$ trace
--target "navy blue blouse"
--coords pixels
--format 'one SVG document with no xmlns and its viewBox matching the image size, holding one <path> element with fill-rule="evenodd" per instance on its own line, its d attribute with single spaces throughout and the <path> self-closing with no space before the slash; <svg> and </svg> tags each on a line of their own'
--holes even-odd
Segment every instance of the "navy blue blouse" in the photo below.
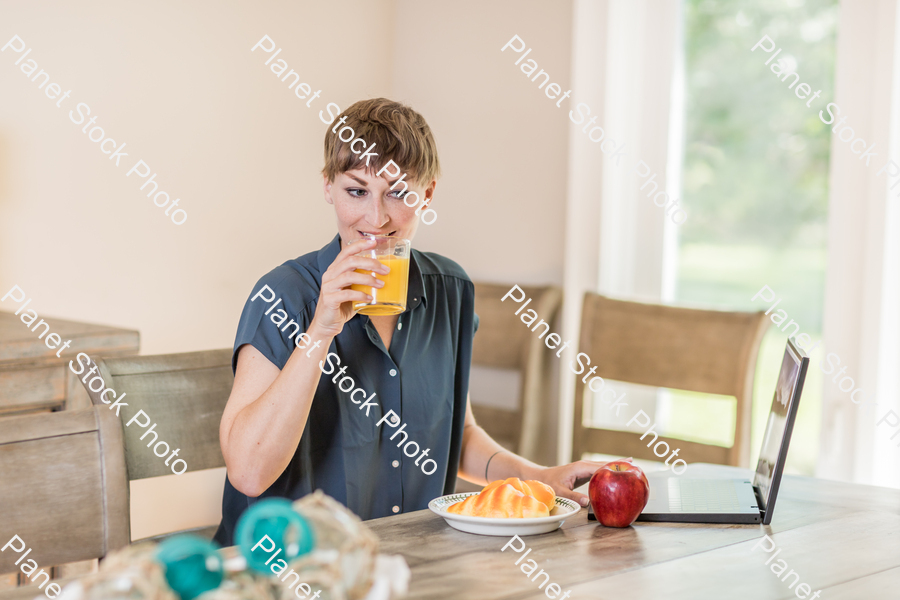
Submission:
<svg viewBox="0 0 900 600">
<path fill-rule="evenodd" d="M 388 351 L 367 315 L 354 315 L 331 344 L 324 367 L 301 439 L 290 464 L 276 481 L 258 498 L 281 497 L 297 499 L 320 488 L 365 520 L 425 508 L 431 499 L 454 492 L 463 433 L 473 338 L 479 322 L 474 312 L 474 286 L 464 270 L 455 262 L 436 254 L 411 250 L 407 310 L 401 314 Z M 308 340 L 296 341 L 309 326 L 315 313 L 323 274 L 341 250 L 338 235 L 322 249 L 284 263 L 259 279 L 243 309 L 234 344 L 233 368 L 241 345 L 251 344 L 281 370 L 293 351 Z M 237 518 L 255 499 L 236 491 L 226 476 L 223 503 L 223 518 L 214 539 L 222 545 L 231 545 Z M 389 411 L 400 417 L 395 423 Z"/>
</svg>

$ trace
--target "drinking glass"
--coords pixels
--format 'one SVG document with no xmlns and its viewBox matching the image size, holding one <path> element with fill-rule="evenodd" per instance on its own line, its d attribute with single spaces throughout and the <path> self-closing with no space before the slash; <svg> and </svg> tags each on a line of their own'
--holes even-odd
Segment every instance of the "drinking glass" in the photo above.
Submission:
<svg viewBox="0 0 900 600">
<path fill-rule="evenodd" d="M 410 240 L 389 236 L 379 236 L 370 234 L 365 237 L 377 240 L 376 246 L 358 255 L 376 259 L 391 269 L 386 275 L 360 269 L 355 272 L 370 274 L 385 282 L 382 288 L 356 284 L 351 285 L 351 289 L 371 295 L 374 299 L 370 302 L 354 302 L 354 310 L 358 313 L 373 316 L 392 315 L 401 313 L 406 310 L 410 253 Z"/>
</svg>

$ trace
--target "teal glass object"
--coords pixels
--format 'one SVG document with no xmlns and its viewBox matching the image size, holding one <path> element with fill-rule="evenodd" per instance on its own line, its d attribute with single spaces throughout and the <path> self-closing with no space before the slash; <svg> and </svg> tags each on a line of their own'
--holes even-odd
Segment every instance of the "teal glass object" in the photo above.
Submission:
<svg viewBox="0 0 900 600">
<path fill-rule="evenodd" d="M 194 535 L 185 534 L 168 538 L 160 544 L 156 552 L 156 558 L 163 566 L 167 582 L 174 592 L 178 594 L 182 600 L 192 600 L 203 593 L 218 587 L 223 579 L 223 562 L 217 551 L 217 544 Z"/>
<path fill-rule="evenodd" d="M 242 514 L 236 526 L 234 539 L 246 561 L 249 568 L 261 573 L 274 573 L 270 567 L 282 558 L 286 563 L 313 550 L 315 541 L 314 535 L 306 520 L 294 511 L 289 500 L 282 498 L 268 498 L 254 504 Z"/>
</svg>

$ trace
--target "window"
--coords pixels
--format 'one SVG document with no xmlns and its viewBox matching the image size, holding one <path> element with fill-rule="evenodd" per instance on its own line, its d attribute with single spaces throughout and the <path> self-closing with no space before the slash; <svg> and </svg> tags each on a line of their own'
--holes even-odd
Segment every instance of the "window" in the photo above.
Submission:
<svg viewBox="0 0 900 600">
<path fill-rule="evenodd" d="M 690 217 L 679 230 L 675 299 L 678 303 L 736 310 L 758 310 L 764 302 L 750 299 L 766 284 L 780 297 L 790 297 L 791 305 L 779 305 L 816 341 L 821 338 L 826 250 L 830 129 L 817 116 L 832 94 L 836 46 L 837 1 L 833 0 L 801 0 L 730 3 L 685 0 L 685 103 L 683 203 Z M 821 415 L 822 372 L 813 366 L 808 372 L 786 471 L 814 475 Z M 787 334 L 771 324 L 758 356 L 751 442 L 751 465 L 755 464 Z M 721 430 L 723 416 L 704 410 L 702 398 L 683 401 L 680 393 L 671 395 L 680 408 L 671 411 L 667 431 L 674 433 Z M 809 107 L 771 69 L 778 60 L 823 93 Z M 768 66 L 764 64 L 775 52 L 749 51 L 766 34 L 783 50 Z"/>
</svg>

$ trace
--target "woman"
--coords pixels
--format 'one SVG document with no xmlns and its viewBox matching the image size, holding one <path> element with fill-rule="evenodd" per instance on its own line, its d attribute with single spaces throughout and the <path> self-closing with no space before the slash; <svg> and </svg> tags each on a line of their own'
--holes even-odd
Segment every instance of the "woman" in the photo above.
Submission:
<svg viewBox="0 0 900 600">
<path fill-rule="evenodd" d="M 351 303 L 372 301 L 368 294 L 350 289 L 351 284 L 383 286 L 370 272 L 386 273 L 386 267 L 375 259 L 357 256 L 375 245 L 365 233 L 413 239 L 419 223 L 415 208 L 404 204 L 405 193 L 415 192 L 426 207 L 432 202 L 440 169 L 435 142 L 424 117 L 402 104 L 380 98 L 354 103 L 325 135 L 324 197 L 335 210 L 339 234 L 322 249 L 284 263 L 261 278 L 244 307 L 234 345 L 235 383 L 220 424 L 220 440 L 227 467 L 222 520 L 215 540 L 230 546 L 236 521 L 255 498 L 274 496 L 296 499 L 319 488 L 365 519 L 426 508 L 430 499 L 454 492 L 457 475 L 476 484 L 511 477 L 540 480 L 552 486 L 557 494 L 587 505 L 587 497 L 571 490 L 585 482 L 602 463 L 581 461 L 558 467 L 542 467 L 504 450 L 476 424 L 467 398 L 472 341 L 478 326 L 472 281 L 455 262 L 434 253 L 411 252 L 407 309 L 394 317 L 355 315 Z M 391 160 L 402 169 L 403 177 L 375 174 Z M 340 384 L 348 377 L 354 381 L 352 390 Z M 358 388 L 366 391 L 366 401 L 354 393 Z"/>
</svg>

